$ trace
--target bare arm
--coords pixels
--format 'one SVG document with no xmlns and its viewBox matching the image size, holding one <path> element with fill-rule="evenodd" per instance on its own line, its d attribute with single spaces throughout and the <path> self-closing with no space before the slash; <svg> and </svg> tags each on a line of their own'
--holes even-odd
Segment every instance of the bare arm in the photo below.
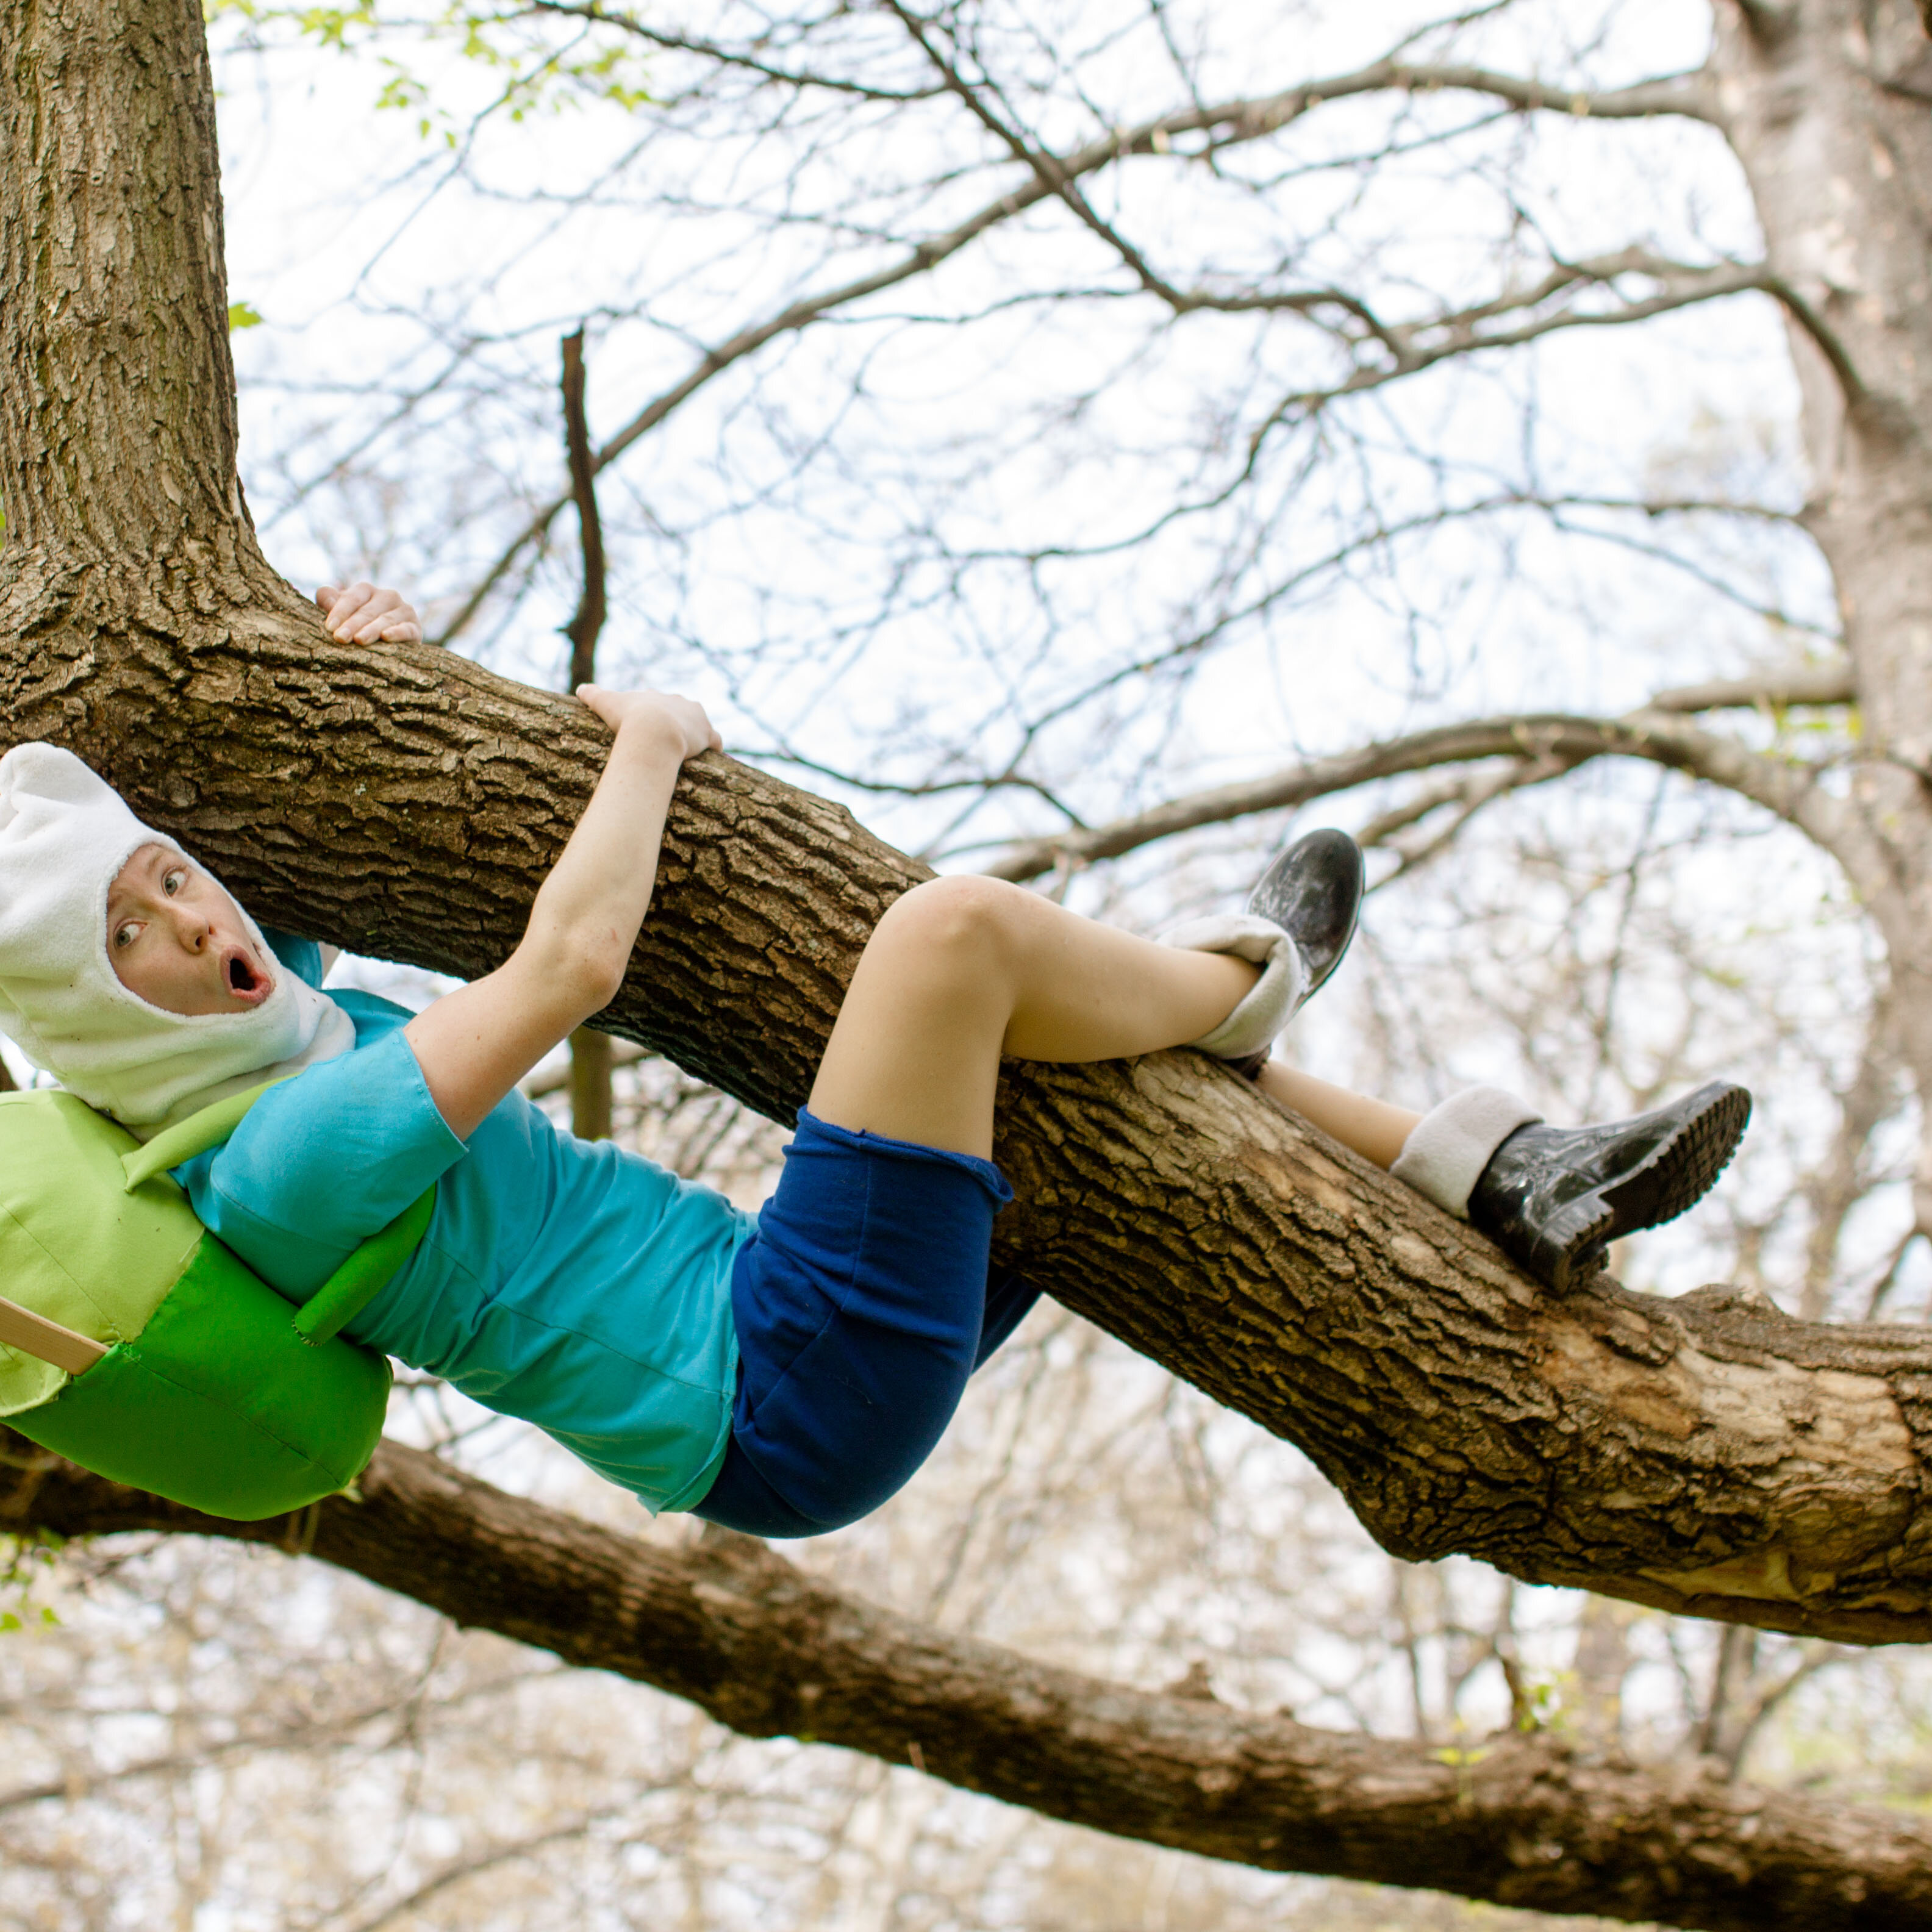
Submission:
<svg viewBox="0 0 1932 1932">
<path fill-rule="evenodd" d="M 404 1030 L 438 1109 L 452 1132 L 465 1138 L 535 1062 L 616 995 L 651 898 L 666 813 L 682 762 L 721 742 L 701 708 L 688 700 L 650 692 L 616 692 L 586 685 L 578 693 L 616 732 L 603 775 L 569 842 L 537 895 L 523 940 L 501 968 L 435 1002 Z"/>
</svg>

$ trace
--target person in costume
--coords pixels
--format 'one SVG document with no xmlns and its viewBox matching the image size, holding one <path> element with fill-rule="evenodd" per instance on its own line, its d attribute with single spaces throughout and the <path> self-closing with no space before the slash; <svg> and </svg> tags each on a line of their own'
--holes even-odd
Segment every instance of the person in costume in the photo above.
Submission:
<svg viewBox="0 0 1932 1932">
<path fill-rule="evenodd" d="M 1012 1193 L 990 1156 L 1000 1058 L 1082 1062 L 1190 1045 L 1237 1065 L 1264 1093 L 1497 1238 L 1519 1262 L 1558 1288 L 1597 1264 L 1610 1240 L 1682 1212 L 1709 1186 L 1744 1131 L 1750 1096 L 1720 1084 L 1635 1121 L 1558 1131 L 1501 1089 L 1469 1088 L 1423 1116 L 1315 1080 L 1268 1058 L 1274 1036 L 1335 969 L 1352 934 L 1363 884 L 1360 853 L 1344 833 L 1313 832 L 1276 858 L 1242 913 L 1191 922 L 1156 942 L 1083 918 L 1020 887 L 976 877 L 940 878 L 909 890 L 880 920 L 848 988 L 773 1195 L 755 1216 L 617 1147 L 562 1132 L 515 1090 L 532 1066 L 615 996 L 650 904 L 664 818 L 682 763 L 721 742 L 700 706 L 680 697 L 583 686 L 578 694 L 613 730 L 607 766 L 509 960 L 414 1016 L 373 994 L 324 991 L 314 943 L 261 930 L 216 879 L 68 752 L 34 742 L 0 758 L 0 1028 L 36 1065 L 144 1141 L 231 1094 L 276 1078 L 227 1140 L 172 1170 L 202 1222 L 277 1290 L 297 1304 L 434 1185 L 434 1215 L 416 1251 L 343 1332 L 543 1430 L 653 1512 L 682 1510 L 760 1536 L 810 1536 L 857 1520 L 901 1488 L 937 1444 L 972 1374 L 1016 1328 L 1036 1292 L 988 1264 L 992 1222 Z M 410 634 L 415 618 L 398 598 L 364 586 L 321 597 L 338 635 Z"/>
</svg>

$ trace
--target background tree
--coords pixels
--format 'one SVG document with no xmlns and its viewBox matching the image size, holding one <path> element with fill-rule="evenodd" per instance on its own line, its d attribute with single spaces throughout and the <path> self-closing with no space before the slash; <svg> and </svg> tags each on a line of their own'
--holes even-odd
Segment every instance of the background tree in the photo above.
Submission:
<svg viewBox="0 0 1932 1932">
<path fill-rule="evenodd" d="M 1924 43 L 1913 16 L 1822 7 L 1721 14 L 1709 58 L 1659 79 L 1581 18 L 1496 9 L 1322 64 L 1320 37 L 1214 44 L 1214 22 L 991 12 L 748 23 L 704 44 L 592 9 L 537 6 L 478 22 L 506 106 L 542 105 L 554 86 L 622 94 L 621 52 L 650 45 L 658 103 L 631 164 L 701 245 L 631 250 L 649 266 L 636 304 L 659 340 L 682 338 L 602 459 L 659 451 L 624 552 L 650 571 L 653 623 L 627 648 L 730 679 L 752 743 L 902 801 L 889 821 L 905 840 L 1126 910 L 1220 892 L 1265 825 L 1114 880 L 1079 872 L 1218 823 L 1384 784 L 1364 803 L 1402 884 L 1378 908 L 1362 1071 L 1519 1052 L 1540 1090 L 1602 1107 L 1714 1064 L 1766 1065 L 1785 1124 L 1732 1197 L 1736 1280 L 1784 1288 L 1804 1315 L 1923 1292 L 1898 1184 L 1920 1064 L 1903 960 L 1916 942 Z M 1016 1079 L 1004 1157 L 1028 1184 L 1008 1239 L 1060 1298 L 1301 1443 L 1392 1546 L 1478 1551 L 1520 1574 L 1851 1638 L 1918 1634 L 1916 1335 L 1802 1330 L 1708 1298 L 1665 1310 L 1604 1289 L 1554 1310 L 1526 1296 L 1477 1245 L 1196 1070 Z M 568 814 L 594 746 L 580 725 L 452 662 L 329 652 L 303 627 L 232 511 L 215 325 L 226 306 L 199 254 L 210 182 L 190 59 L 165 32 L 160 110 L 58 9 L 10 28 L 6 610 L 15 725 L 74 742 L 242 883 L 253 904 L 369 949 L 469 970 L 491 956 Z M 748 1728 L 813 1729 L 964 1781 L 1228 1855 L 1690 1923 L 1909 1923 L 1923 1851 L 1896 1828 L 1777 1810 L 1736 1838 L 1736 1800 L 1598 1786 L 1546 1737 L 1510 1748 L 1434 1743 L 1400 1759 L 1422 1811 L 1316 1827 L 1270 1750 L 1184 1696 L 1137 1710 L 1139 1750 L 1163 1725 L 1193 1796 L 975 1731 L 970 1708 L 952 1711 L 946 1750 L 904 1744 L 906 1706 L 764 1704 L 732 1681 L 729 1617 L 646 1672 Z M 734 772 L 693 787 L 661 922 L 617 1018 L 771 1112 L 790 1097 L 870 912 L 911 874 L 807 802 Z M 1673 448 L 1581 444 L 1552 400 L 1585 337 L 1757 292 L 1795 330 L 1813 485 L 1720 417 Z M 556 504 L 477 501 L 477 458 L 517 449 L 518 333 L 437 320 L 448 366 L 398 398 L 414 464 L 440 422 L 464 437 L 466 515 L 425 493 L 446 633 L 529 623 Z M 332 1509 L 290 1535 L 467 1615 L 476 1604 L 426 1555 L 432 1516 L 472 1554 L 488 1549 L 496 1616 L 568 1655 L 634 1667 L 548 1622 L 495 1530 L 589 1562 L 591 1550 L 392 1459 L 359 1526 Z M 1802 886 L 1764 886 L 1826 853 L 1853 882 L 1889 950 L 1861 1057 L 1844 1039 L 1850 919 L 1810 934 Z M 91 1527 L 167 1520 L 55 1472 L 28 1472 L 22 1520 Z M 1752 203 L 1698 193 L 1629 219 L 1632 181 L 1740 158 Z M 794 1586 L 715 1548 L 658 1574 L 772 1610 Z M 325 502 L 337 531 L 388 481 L 336 458 L 277 506 L 286 524 Z M 1715 1678 L 1727 1722 L 1808 1661 L 1726 1646 Z M 1291 673 L 1325 728 L 1284 773 L 1280 718 L 1256 698 Z M 1525 788 L 1624 753 L 1702 784 Z M 1492 1636 L 1446 1675 L 1537 1689 Z M 1850 658 L 1792 664 L 1792 640 L 1846 616 Z M 1665 569 L 1730 590 L 1727 635 L 1708 602 L 1655 588 Z M 969 426 L 907 374 L 937 368 L 974 398 Z M 1473 1392 L 1466 1414 L 1430 1408 L 1418 1360 Z M 1612 1681 L 1613 1619 L 1586 1620 L 1594 1677 Z M 1364 676 L 1352 686 L 1309 637 L 1348 636 Z M 1693 723 L 1742 697 L 1772 715 L 1722 732 Z M 454 128 L 476 193 L 488 126 Z M 626 190 L 614 166 L 581 198 L 592 219 Z M 1454 830 L 1462 862 L 1446 880 L 1418 864 Z M 1162 1241 L 1147 1210 L 1184 1199 L 1194 1218 Z M 1699 1735 L 1734 1766 L 1748 1724 Z M 146 464 L 128 461 L 128 424 L 162 430 Z M 1615 572 L 1576 560 L 1583 542 L 1616 546 Z"/>
</svg>

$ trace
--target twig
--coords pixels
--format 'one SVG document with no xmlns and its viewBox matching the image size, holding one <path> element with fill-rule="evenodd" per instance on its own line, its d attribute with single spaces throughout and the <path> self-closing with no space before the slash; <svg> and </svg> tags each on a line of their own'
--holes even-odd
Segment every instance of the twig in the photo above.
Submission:
<svg viewBox="0 0 1932 1932">
<path fill-rule="evenodd" d="M 606 562 L 585 407 L 586 374 L 584 358 L 584 332 L 581 327 L 562 339 L 562 383 L 568 463 L 579 522 L 584 567 L 583 589 L 578 608 L 564 631 L 572 643 L 570 688 L 595 680 L 596 646 L 606 613 Z"/>
<path fill-rule="evenodd" d="M 584 568 L 583 586 L 579 607 L 565 631 L 572 644 L 569 688 L 595 681 L 597 645 L 606 613 L 606 560 L 595 485 L 595 468 L 587 428 L 584 328 L 580 327 L 562 339 L 562 391 L 568 462 L 578 517 Z M 612 1128 L 612 1044 L 608 1034 L 580 1026 L 571 1036 L 570 1084 L 573 1132 L 584 1139 L 608 1139 Z"/>
</svg>

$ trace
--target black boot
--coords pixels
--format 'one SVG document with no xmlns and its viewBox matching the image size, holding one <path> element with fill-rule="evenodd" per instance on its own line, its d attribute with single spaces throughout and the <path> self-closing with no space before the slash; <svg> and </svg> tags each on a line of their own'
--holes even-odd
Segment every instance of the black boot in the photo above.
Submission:
<svg viewBox="0 0 1932 1932">
<path fill-rule="evenodd" d="M 1520 1127 L 1501 1144 L 1484 1170 L 1469 1199 L 1468 1218 L 1526 1270 L 1560 1292 L 1601 1265 L 1610 1244 L 1630 1233 L 1669 1221 L 1685 1211 L 1709 1189 L 1732 1155 L 1750 1118 L 1751 1096 L 1742 1087 L 1720 1082 L 1708 1084 L 1671 1106 L 1621 1123 L 1561 1130 L 1539 1124 Z"/>
<path fill-rule="evenodd" d="M 1354 934 L 1364 890 L 1364 875 L 1360 850 L 1348 833 L 1331 827 L 1310 832 L 1282 850 L 1268 868 L 1250 896 L 1245 910 L 1282 928 L 1294 938 L 1309 975 L 1303 1004 L 1329 978 L 1340 963 Z M 1228 1064 L 1232 1070 L 1253 1080 L 1269 1057 L 1271 1048 Z"/>
</svg>

